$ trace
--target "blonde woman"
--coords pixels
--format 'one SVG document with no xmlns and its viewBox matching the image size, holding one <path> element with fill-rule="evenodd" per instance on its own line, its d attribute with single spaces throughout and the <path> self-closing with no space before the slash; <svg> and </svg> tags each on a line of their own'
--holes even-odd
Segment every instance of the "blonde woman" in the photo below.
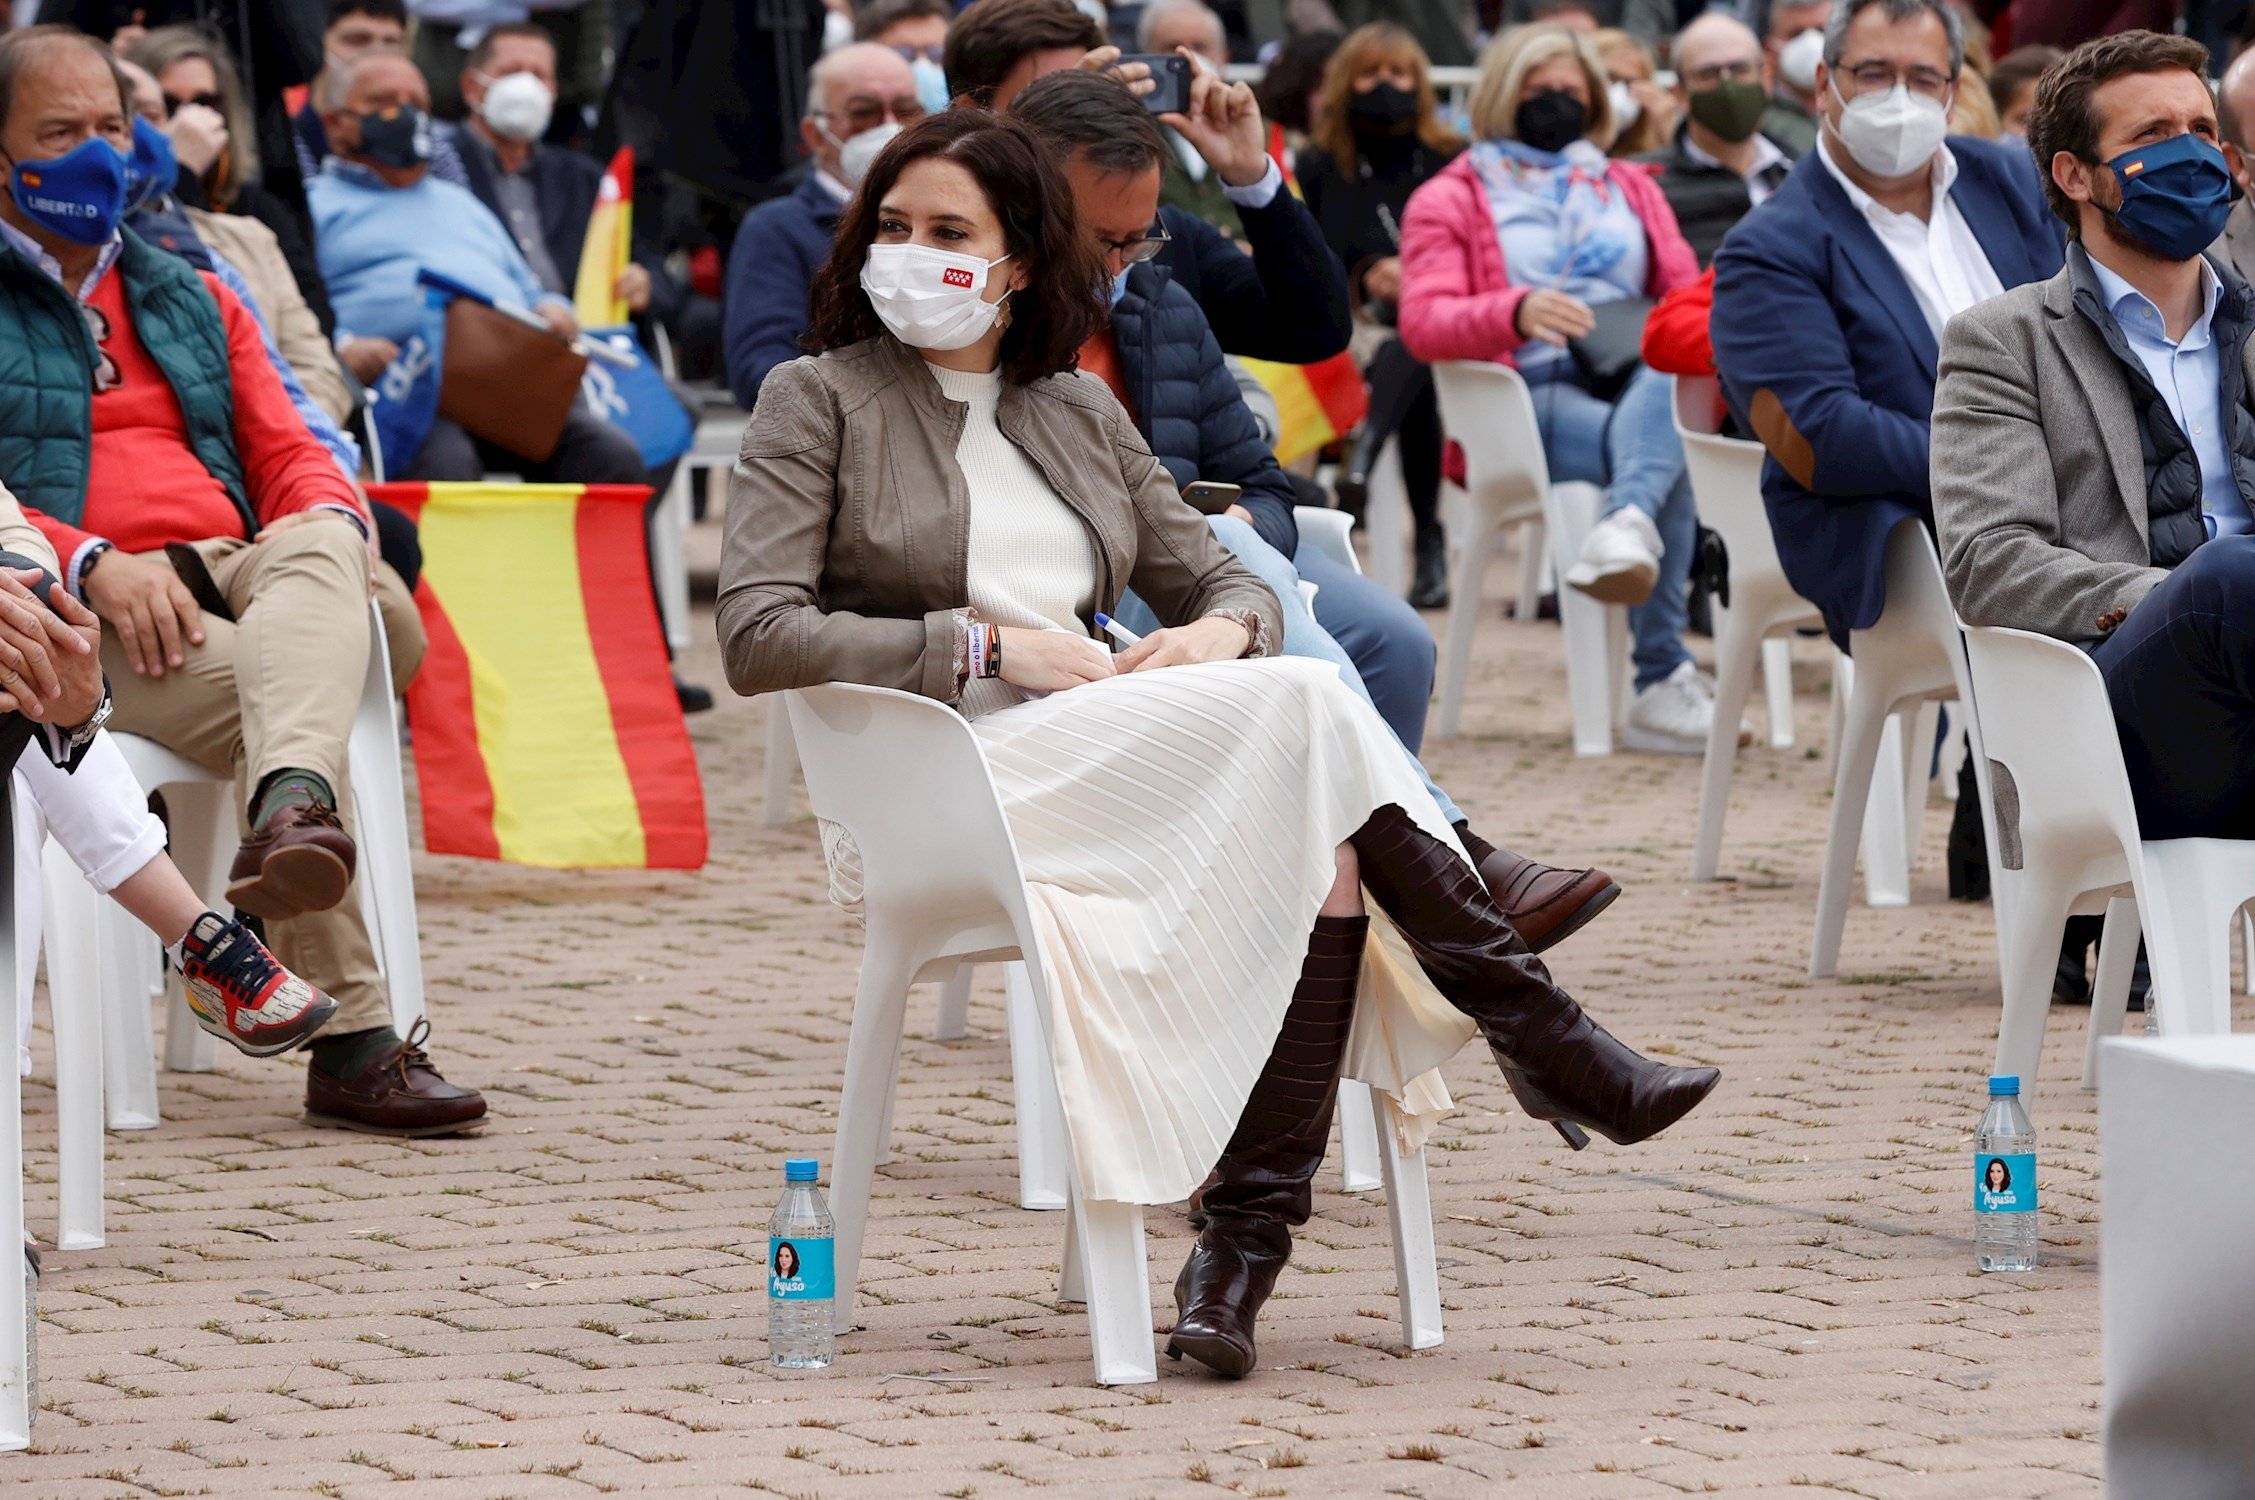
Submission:
<svg viewBox="0 0 2255 1500">
<path fill-rule="evenodd" d="M 1663 148 L 1672 140 L 1677 119 L 1677 108 L 1672 94 L 1657 82 L 1655 58 L 1647 44 L 1623 29 L 1608 29 L 1595 32 L 1590 39 L 1607 74 L 1615 129 L 1608 151 L 1611 156 L 1626 158 Z"/>
<path fill-rule="evenodd" d="M 1553 478 L 1606 484 L 1610 511 L 1592 531 L 1566 582 L 1602 600 L 1631 605 L 1637 690 L 1623 738 L 1633 748 L 1690 755 L 1704 753 L 1713 700 L 1682 641 L 1696 523 L 1666 380 L 1638 364 L 1619 389 L 1596 389 L 1567 345 L 1597 330 L 1602 307 L 1616 320 L 1698 278 L 1696 259 L 1648 168 L 1607 158 L 1601 145 L 1615 135 L 1605 70 L 1592 44 L 1560 26 L 1540 23 L 1505 33 L 1484 58 L 1471 102 L 1474 145 L 1412 197 L 1404 224 L 1401 333 L 1411 353 L 1423 360 L 1491 360 L 1515 365 L 1531 390 Z"/>
</svg>

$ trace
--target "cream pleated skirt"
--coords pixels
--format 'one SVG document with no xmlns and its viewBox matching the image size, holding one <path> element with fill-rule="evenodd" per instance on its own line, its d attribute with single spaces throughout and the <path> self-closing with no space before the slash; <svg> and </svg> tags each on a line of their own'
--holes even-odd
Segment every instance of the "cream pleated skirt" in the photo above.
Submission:
<svg viewBox="0 0 2255 1500">
<path fill-rule="evenodd" d="M 1435 838 L 1462 853 L 1416 770 L 1373 709 L 1344 685 L 1331 665 L 1302 658 L 1273 658 L 1133 673 L 992 712 L 974 721 L 1027 877 L 1050 1015 L 1053 1058 L 1083 1190 L 1094 1199 L 1156 1204 L 1185 1199 L 1220 1156 L 1269 1054 L 1301 971 L 1312 923 L 1335 879 L 1335 852 L 1380 806 L 1398 805 Z M 1345 1072 L 1390 1096 L 1405 1146 L 1415 1147 L 1452 1102 L 1435 1070 L 1475 1033 L 1472 1024 L 1439 996 L 1375 905 Z M 858 894 L 858 856 L 840 830 L 825 828 L 835 896 L 850 903 Z"/>
</svg>

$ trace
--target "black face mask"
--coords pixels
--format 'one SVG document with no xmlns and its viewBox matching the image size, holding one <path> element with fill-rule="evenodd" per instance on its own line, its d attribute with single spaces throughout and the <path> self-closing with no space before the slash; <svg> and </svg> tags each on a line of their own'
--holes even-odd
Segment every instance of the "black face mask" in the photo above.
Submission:
<svg viewBox="0 0 2255 1500">
<path fill-rule="evenodd" d="M 1537 150 L 1556 153 L 1584 137 L 1588 128 L 1588 109 L 1580 100 L 1564 90 L 1550 90 L 1529 96 L 1519 106 L 1514 119 L 1515 132 L 1520 141 Z"/>
<path fill-rule="evenodd" d="M 1349 123 L 1356 133 L 1380 136 L 1402 135 L 1414 124 L 1418 110 L 1418 99 L 1416 95 L 1389 82 L 1380 82 L 1370 91 L 1351 94 L 1348 104 Z"/>
<path fill-rule="evenodd" d="M 377 164 L 397 169 L 407 169 L 428 163 L 433 153 L 427 115 L 418 107 L 408 103 L 390 110 L 359 115 L 360 153 Z"/>
</svg>

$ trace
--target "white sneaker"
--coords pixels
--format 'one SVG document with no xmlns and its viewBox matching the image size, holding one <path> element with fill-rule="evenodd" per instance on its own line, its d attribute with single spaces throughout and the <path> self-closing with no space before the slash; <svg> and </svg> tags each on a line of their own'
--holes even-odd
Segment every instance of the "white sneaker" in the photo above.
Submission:
<svg viewBox="0 0 2255 1500">
<path fill-rule="evenodd" d="M 1621 734 L 1624 746 L 1632 750 L 1685 755 L 1703 755 L 1713 721 L 1714 705 L 1711 687 L 1693 663 L 1685 662 L 1668 677 L 1636 693 Z M 1752 727 L 1741 720 L 1738 743 L 1741 748 L 1752 742 Z"/>
<path fill-rule="evenodd" d="M 1654 589 L 1664 548 L 1653 521 L 1641 511 L 1626 506 L 1602 518 L 1586 536 L 1577 561 L 1565 576 L 1568 585 L 1605 603 L 1632 606 L 1645 604 Z"/>
</svg>

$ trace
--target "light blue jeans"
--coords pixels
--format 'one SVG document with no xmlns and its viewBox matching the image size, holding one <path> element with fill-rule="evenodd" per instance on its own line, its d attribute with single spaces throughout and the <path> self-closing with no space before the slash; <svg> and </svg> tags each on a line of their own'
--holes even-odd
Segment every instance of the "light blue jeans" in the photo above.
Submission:
<svg viewBox="0 0 2255 1500">
<path fill-rule="evenodd" d="M 1295 566 L 1259 537 L 1253 527 L 1231 516 L 1209 517 L 1209 526 L 1216 538 L 1277 594 L 1284 620 L 1282 654 L 1307 657 L 1335 664 L 1347 686 L 1376 709 L 1370 692 L 1345 649 L 1319 625 L 1303 599 Z M 1136 594 L 1123 594 L 1114 617 L 1122 626 L 1141 635 L 1162 628 L 1154 612 Z M 1464 813 L 1427 773 L 1421 762 L 1404 747 L 1403 754 L 1413 763 L 1439 808 L 1450 823 L 1466 822 Z"/>
<path fill-rule="evenodd" d="M 1673 425 L 1671 382 L 1641 365 L 1614 404 L 1591 395 L 1570 366 L 1530 380 L 1530 391 L 1553 480 L 1607 485 L 1607 514 L 1632 506 L 1652 518 L 1665 548 L 1652 598 L 1629 611 L 1637 689 L 1641 690 L 1667 677 L 1692 657 L 1681 639 L 1688 619 L 1688 585 L 1697 545 L 1697 519 L 1680 440 Z"/>
</svg>

